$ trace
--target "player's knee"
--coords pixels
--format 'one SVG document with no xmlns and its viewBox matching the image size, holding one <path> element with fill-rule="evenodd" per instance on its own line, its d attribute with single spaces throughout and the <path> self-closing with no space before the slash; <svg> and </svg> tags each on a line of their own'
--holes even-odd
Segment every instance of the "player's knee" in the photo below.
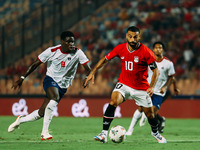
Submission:
<svg viewBox="0 0 200 150">
<path fill-rule="evenodd" d="M 111 97 L 111 101 L 110 104 L 116 107 L 123 102 L 123 98 L 121 94 L 117 92 L 113 92 Z"/>
<path fill-rule="evenodd" d="M 60 98 L 60 96 L 56 94 L 56 95 L 51 96 L 51 98 L 49 99 L 54 100 L 58 102 Z"/>
<path fill-rule="evenodd" d="M 117 99 L 111 99 L 110 105 L 112 105 L 116 107 L 119 105 Z"/>
<path fill-rule="evenodd" d="M 154 118 L 154 113 L 152 112 L 147 112 L 146 114 L 147 118 L 152 119 Z"/>
</svg>

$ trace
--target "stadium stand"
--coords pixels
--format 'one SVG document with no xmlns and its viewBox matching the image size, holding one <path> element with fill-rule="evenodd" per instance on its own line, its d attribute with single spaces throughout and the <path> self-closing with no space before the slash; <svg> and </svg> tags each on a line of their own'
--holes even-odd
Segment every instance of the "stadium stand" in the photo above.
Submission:
<svg viewBox="0 0 200 150">
<path fill-rule="evenodd" d="M 91 68 L 95 65 L 101 57 L 105 56 L 114 47 L 120 43 L 124 42 L 125 31 L 128 26 L 135 25 L 141 28 L 142 36 L 142 43 L 152 48 L 152 43 L 159 40 L 164 42 L 166 46 L 166 51 L 165 56 L 172 60 L 175 65 L 176 73 L 176 77 L 178 81 L 178 86 L 181 91 L 181 95 L 200 95 L 200 31 L 200 18 L 200 3 L 196 0 L 186 1 L 188 0 L 151 0 L 153 1 L 143 0 L 134 1 L 128 0 L 110 0 L 102 6 L 94 11 L 91 15 L 81 20 L 70 28 L 75 34 L 76 38 L 76 45 L 83 50 L 91 61 L 90 62 Z M 120 63 L 119 59 L 115 59 L 100 71 L 96 77 L 96 84 L 85 89 L 81 87 L 81 82 L 84 77 L 82 76 L 83 68 L 79 67 L 77 73 L 76 78 L 73 82 L 73 87 L 68 88 L 68 94 L 77 95 L 81 94 L 86 95 L 109 95 L 113 88 L 117 80 L 119 73 Z M 30 53 L 19 59 L 11 65 L 5 67 L 0 70 L 0 83 L 1 87 L 7 87 L 0 89 L 0 94 L 14 94 L 10 89 L 11 83 L 20 75 L 24 73 L 28 66 L 32 63 L 39 53 L 40 53 L 48 47 L 59 43 L 59 34 L 50 40 L 44 42 L 41 46 L 37 47 Z M 45 75 L 46 67 L 44 64 L 26 79 L 19 94 L 43 94 L 42 81 Z M 24 4 L 22 5 L 20 0 L 14 0 L 13 2 L 18 6 L 17 13 L 21 14 L 27 11 L 31 11 L 35 7 L 41 7 L 41 1 L 29 1 L 28 0 L 26 10 Z M 5 14 L 12 14 L 12 12 L 6 12 L 7 8 L 13 7 L 11 0 L 8 2 L 4 2 L 0 1 L 0 5 L 2 6 L 3 13 L 1 13 L 1 22 L 7 23 L 14 18 Z M 26 34 L 26 39 L 30 39 L 34 42 L 35 39 L 27 25 L 25 30 Z M 35 27 L 41 23 L 31 17 L 31 23 L 35 22 Z M 18 37 L 15 37 L 12 42 L 19 45 Z M 68 13 L 65 8 L 63 13 Z M 68 8 L 68 4 L 62 7 Z M 76 8 L 78 5 L 72 5 Z M 50 24 L 46 23 L 47 27 Z M 39 33 L 33 33 L 38 35 Z"/>
</svg>

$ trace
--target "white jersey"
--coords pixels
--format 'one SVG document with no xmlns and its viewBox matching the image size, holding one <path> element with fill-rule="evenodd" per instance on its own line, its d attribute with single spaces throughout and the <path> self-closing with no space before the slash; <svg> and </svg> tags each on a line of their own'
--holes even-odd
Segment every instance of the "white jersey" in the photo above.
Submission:
<svg viewBox="0 0 200 150">
<path fill-rule="evenodd" d="M 167 93 L 166 92 L 163 94 L 160 93 L 160 89 L 165 85 L 167 81 L 169 76 L 171 76 L 175 74 L 175 71 L 173 63 L 165 57 L 164 57 L 162 61 L 158 62 L 156 62 L 158 70 L 159 70 L 159 74 L 158 79 L 155 86 L 154 90 L 154 94 L 158 95 L 163 96 Z M 148 78 L 147 79 L 149 83 L 150 84 L 153 73 L 151 69 L 149 68 L 148 74 Z"/>
<path fill-rule="evenodd" d="M 46 75 L 50 76 L 60 87 L 61 88 L 67 88 L 72 84 L 72 80 L 74 79 L 78 65 L 79 63 L 83 65 L 89 62 L 88 58 L 86 56 L 81 49 L 79 49 L 74 53 L 66 53 L 62 52 L 61 45 L 57 45 L 57 46 L 47 48 L 46 50 L 41 53 L 38 57 L 39 61 L 43 63 L 47 62 L 47 70 Z"/>
</svg>

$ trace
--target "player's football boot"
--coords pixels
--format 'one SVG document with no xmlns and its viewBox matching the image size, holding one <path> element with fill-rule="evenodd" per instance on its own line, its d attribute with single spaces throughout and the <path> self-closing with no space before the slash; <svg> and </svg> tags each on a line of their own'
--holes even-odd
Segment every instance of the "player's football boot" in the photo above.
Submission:
<svg viewBox="0 0 200 150">
<path fill-rule="evenodd" d="M 142 115 L 139 123 L 140 127 L 144 126 L 147 120 L 147 116 L 146 118 L 145 114 L 142 113 Z"/>
<path fill-rule="evenodd" d="M 159 142 L 157 143 L 167 143 L 167 140 L 160 134 L 158 133 L 160 132 L 152 133 L 154 132 L 151 133 L 154 138 Z"/>
<path fill-rule="evenodd" d="M 41 138 L 42 142 L 44 140 L 49 140 L 53 139 L 53 136 L 48 133 L 50 132 L 44 132 L 41 134 Z"/>
<path fill-rule="evenodd" d="M 12 132 L 16 129 L 19 128 L 20 123 L 19 119 L 23 116 L 18 116 L 15 122 L 12 123 L 8 128 L 8 132 Z"/>
<path fill-rule="evenodd" d="M 107 135 L 102 131 L 98 136 L 94 136 L 94 139 L 97 141 L 101 141 L 99 142 L 106 143 L 107 141 Z"/>
<path fill-rule="evenodd" d="M 165 121 L 166 121 L 165 117 L 161 117 L 164 119 L 159 123 L 158 129 L 159 133 L 163 133 L 163 130 L 165 126 Z"/>
<path fill-rule="evenodd" d="M 128 129 L 128 131 L 126 133 L 127 137 L 128 136 L 132 135 L 134 128 L 130 129 Z"/>
</svg>

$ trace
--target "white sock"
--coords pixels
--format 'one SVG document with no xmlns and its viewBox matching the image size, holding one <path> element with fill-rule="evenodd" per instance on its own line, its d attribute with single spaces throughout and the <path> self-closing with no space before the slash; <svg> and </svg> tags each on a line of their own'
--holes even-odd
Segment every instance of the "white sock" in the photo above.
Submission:
<svg viewBox="0 0 200 150">
<path fill-rule="evenodd" d="M 108 131 L 109 130 L 102 130 L 102 133 L 103 131 L 106 135 L 107 137 Z"/>
<path fill-rule="evenodd" d="M 22 117 L 19 119 L 20 123 L 25 123 L 26 122 L 33 121 L 37 120 L 41 118 L 38 113 L 39 109 L 32 112 L 32 113 L 27 115 L 27 116 Z"/>
<path fill-rule="evenodd" d="M 133 130 L 135 126 L 142 114 L 143 113 L 138 110 L 138 109 L 134 112 L 133 117 L 131 123 L 129 127 L 128 131 L 132 131 Z"/>
<path fill-rule="evenodd" d="M 144 112 L 142 112 L 142 116 L 143 118 L 147 118 Z"/>
<path fill-rule="evenodd" d="M 56 107 L 58 103 L 54 100 L 50 100 L 50 101 L 46 107 L 45 110 L 44 118 L 43 123 L 43 128 L 42 133 L 48 132 L 48 129 L 51 121 L 53 117 L 53 112 Z"/>
</svg>

